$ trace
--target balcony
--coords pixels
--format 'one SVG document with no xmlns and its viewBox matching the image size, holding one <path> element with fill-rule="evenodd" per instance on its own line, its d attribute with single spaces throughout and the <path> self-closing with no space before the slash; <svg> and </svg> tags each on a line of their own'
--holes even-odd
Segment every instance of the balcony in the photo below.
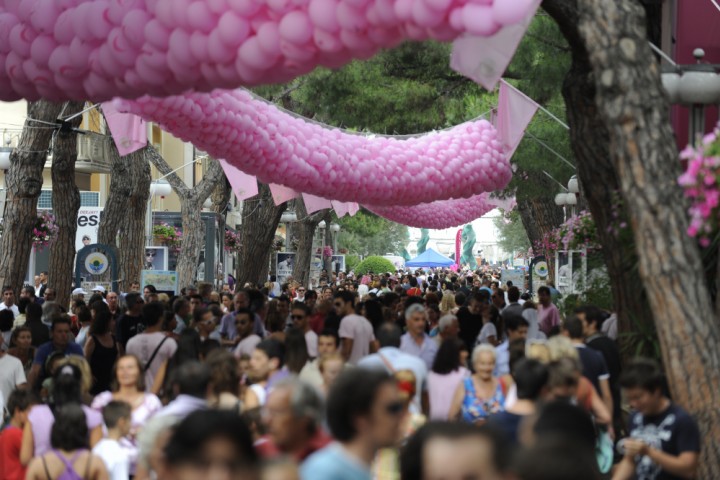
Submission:
<svg viewBox="0 0 720 480">
<path fill-rule="evenodd" d="M 76 172 L 83 173 L 96 173 L 109 174 L 111 171 L 111 143 L 112 139 L 110 136 L 98 134 L 93 132 L 78 133 L 77 144 L 77 148 L 78 154 L 76 164 Z M 18 144 L 22 130 L 3 129 L 0 133 L 2 137 L 2 146 L 7 147 L 16 148 Z M 49 154 L 44 168 L 51 168 L 52 162 L 52 155 Z"/>
</svg>

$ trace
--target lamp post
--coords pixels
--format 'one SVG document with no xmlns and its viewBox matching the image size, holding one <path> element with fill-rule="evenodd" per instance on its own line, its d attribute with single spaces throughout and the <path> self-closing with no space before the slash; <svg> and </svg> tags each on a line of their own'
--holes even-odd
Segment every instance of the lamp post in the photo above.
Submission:
<svg viewBox="0 0 720 480">
<path fill-rule="evenodd" d="M 577 196 L 579 193 L 579 185 L 577 177 L 573 175 L 570 179 L 566 191 L 556 194 L 554 201 L 556 205 L 564 208 L 566 221 L 570 217 L 575 215 L 575 207 L 578 202 Z M 568 212 L 567 207 L 570 207 L 569 217 Z"/>
<path fill-rule="evenodd" d="M 297 221 L 297 216 L 294 210 L 286 210 L 281 216 L 280 222 L 286 224 L 286 242 L 287 252 L 291 251 L 291 243 L 292 239 L 291 230 L 291 224 Z"/>
<path fill-rule="evenodd" d="M 9 138 L 5 142 L 5 146 L 0 147 L 0 168 L 3 172 L 3 186 L 2 193 L 0 196 L 0 220 L 4 218 L 4 213 L 6 201 L 7 191 L 6 184 L 6 180 L 7 172 L 11 165 L 10 157 L 13 150 L 10 146 L 11 142 Z"/>
<path fill-rule="evenodd" d="M 341 229 L 340 225 L 334 222 L 330 225 L 330 229 L 333 233 L 333 252 L 337 252 L 337 240 L 338 234 Z"/>
<path fill-rule="evenodd" d="M 718 66 L 705 63 L 701 63 L 705 55 L 704 49 L 697 48 L 692 52 L 698 63 L 689 65 L 682 65 L 674 64 L 662 74 L 662 84 L 668 95 L 671 103 L 684 105 L 690 107 L 689 136 L 689 141 L 692 146 L 696 146 L 698 134 L 703 134 L 705 130 L 705 107 L 711 105 L 720 103 L 720 76 L 717 72 Z"/>
</svg>

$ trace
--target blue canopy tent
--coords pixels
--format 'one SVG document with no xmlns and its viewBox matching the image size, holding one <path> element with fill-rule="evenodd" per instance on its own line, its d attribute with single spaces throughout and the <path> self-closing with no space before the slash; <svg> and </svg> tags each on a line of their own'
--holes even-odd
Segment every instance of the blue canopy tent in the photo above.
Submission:
<svg viewBox="0 0 720 480">
<path fill-rule="evenodd" d="M 448 267 L 455 264 L 455 261 L 442 255 L 434 250 L 430 248 L 415 258 L 406 262 L 405 266 L 413 268 L 425 268 Z"/>
</svg>

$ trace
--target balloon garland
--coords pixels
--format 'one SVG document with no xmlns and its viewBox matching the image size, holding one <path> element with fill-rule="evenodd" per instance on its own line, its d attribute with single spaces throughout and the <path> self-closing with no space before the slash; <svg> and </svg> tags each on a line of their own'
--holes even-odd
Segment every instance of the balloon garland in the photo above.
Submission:
<svg viewBox="0 0 720 480">
<path fill-rule="evenodd" d="M 395 206 L 383 207 L 364 205 L 365 208 L 378 215 L 387 219 L 407 226 L 419 228 L 442 229 L 454 227 L 468 223 L 496 208 L 493 204 L 489 202 L 488 194 L 484 193 L 465 199 L 457 199 L 443 200 L 407 207 Z"/>
<path fill-rule="evenodd" d="M 287 81 L 310 71 L 318 65 L 338 67 L 355 58 L 368 58 L 381 49 L 395 46 L 404 39 L 449 41 L 465 33 L 480 36 L 492 35 L 505 26 L 517 24 L 526 17 L 536 0 L 303 0 L 0 0 L 0 100 L 35 99 L 62 100 L 108 100 L 114 97 L 135 98 L 145 95 L 164 96 L 182 93 L 190 89 L 204 91 Z"/>
<path fill-rule="evenodd" d="M 391 137 L 357 135 L 327 128 L 281 111 L 271 104 L 254 98 L 249 92 L 217 90 L 210 93 L 191 93 L 181 96 L 162 98 L 145 97 L 132 101 L 114 101 L 119 110 L 129 111 L 161 125 L 163 129 L 218 158 L 222 158 L 248 174 L 257 176 L 261 182 L 282 184 L 297 191 L 328 199 L 380 206 L 414 205 L 450 198 L 465 198 L 481 193 L 504 188 L 512 176 L 510 165 L 504 154 L 493 126 L 485 120 L 471 121 L 447 130 L 401 140 Z M 448 185 L 452 188 L 427 188 L 433 185 Z"/>
</svg>

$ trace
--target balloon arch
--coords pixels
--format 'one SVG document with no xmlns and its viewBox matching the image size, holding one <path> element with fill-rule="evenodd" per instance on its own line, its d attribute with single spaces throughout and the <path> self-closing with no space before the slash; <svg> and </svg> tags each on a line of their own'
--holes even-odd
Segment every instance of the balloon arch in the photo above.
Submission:
<svg viewBox="0 0 720 480">
<path fill-rule="evenodd" d="M 379 214 L 403 223 L 438 228 L 464 223 L 492 208 L 484 193 L 505 187 L 512 173 L 494 127 L 485 120 L 470 121 L 448 130 L 402 140 L 390 137 L 355 135 L 313 124 L 287 114 L 241 90 L 215 90 L 287 81 L 320 66 L 338 67 L 355 58 L 367 58 L 408 38 L 449 41 L 463 35 L 490 36 L 507 26 L 519 24 L 537 7 L 537 0 L 223 0 L 0 0 L 0 99 L 8 101 L 20 99 L 81 100 L 105 101 L 115 98 L 120 107 L 159 124 L 172 133 L 266 182 L 279 183 L 300 191 L 333 200 L 358 201 Z"/>
</svg>

